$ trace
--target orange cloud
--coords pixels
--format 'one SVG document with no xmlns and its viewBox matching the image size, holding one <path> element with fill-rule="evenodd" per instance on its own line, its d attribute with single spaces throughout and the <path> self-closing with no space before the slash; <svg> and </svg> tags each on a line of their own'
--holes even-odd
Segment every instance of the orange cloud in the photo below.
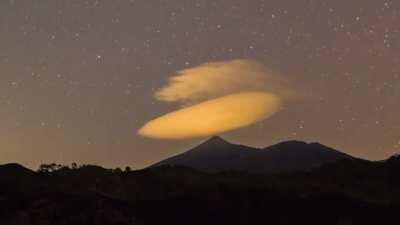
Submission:
<svg viewBox="0 0 400 225">
<path fill-rule="evenodd" d="M 138 132 L 142 136 L 153 138 L 168 139 L 181 139 L 210 136 L 247 126 L 269 117 L 278 111 L 283 101 L 301 97 L 303 93 L 299 92 L 298 88 L 293 88 L 291 84 L 280 75 L 254 60 L 239 59 L 230 61 L 206 63 L 195 67 L 178 71 L 176 75 L 170 78 L 167 84 L 155 93 L 154 97 L 160 101 L 167 102 L 175 102 L 181 104 L 184 108 L 159 117 L 146 123 Z"/>
<path fill-rule="evenodd" d="M 170 78 L 168 84 L 155 93 L 155 97 L 160 101 L 173 102 L 179 102 L 187 105 L 235 93 L 250 91 L 264 91 L 276 94 L 282 97 L 288 89 L 287 81 L 274 72 L 258 62 L 250 60 L 239 59 L 231 61 L 217 62 L 203 64 L 199 66 L 179 71 L 176 75 Z"/>
<path fill-rule="evenodd" d="M 262 92 L 245 92 L 243 93 L 229 95 L 200 103 L 195 105 L 172 112 L 150 121 L 141 128 L 138 133 L 143 136 L 162 139 L 182 139 L 209 136 L 237 129 L 254 123 L 261 120 L 269 117 L 279 110 L 281 103 L 280 98 L 270 93 Z"/>
</svg>

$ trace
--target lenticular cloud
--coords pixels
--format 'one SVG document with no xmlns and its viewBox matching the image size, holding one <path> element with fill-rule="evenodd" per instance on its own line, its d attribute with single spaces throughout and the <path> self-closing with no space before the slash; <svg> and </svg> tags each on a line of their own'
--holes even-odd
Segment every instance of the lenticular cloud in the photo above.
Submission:
<svg viewBox="0 0 400 225">
<path fill-rule="evenodd" d="M 279 110 L 280 102 L 279 98 L 271 94 L 263 92 L 247 92 L 245 93 L 234 94 L 210 100 L 191 106 L 172 112 L 150 121 L 139 130 L 139 134 L 147 137 L 165 139 L 183 139 L 208 136 L 217 134 L 246 126 L 266 118 L 272 115 Z"/>
<path fill-rule="evenodd" d="M 154 94 L 155 98 L 160 101 L 181 104 L 183 108 L 166 114 L 147 122 L 138 132 L 141 136 L 163 139 L 183 139 L 209 136 L 233 130 L 250 125 L 267 118 L 279 111 L 283 99 L 294 94 L 288 86 L 288 82 L 258 62 L 250 60 L 235 60 L 231 61 L 208 63 L 179 71 L 169 79 L 167 84 Z"/>
</svg>

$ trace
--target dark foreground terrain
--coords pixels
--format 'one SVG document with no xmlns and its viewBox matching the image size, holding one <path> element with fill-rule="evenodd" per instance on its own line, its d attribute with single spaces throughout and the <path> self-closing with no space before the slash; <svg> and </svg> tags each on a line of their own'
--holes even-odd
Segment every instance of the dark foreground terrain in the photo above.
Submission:
<svg viewBox="0 0 400 225">
<path fill-rule="evenodd" d="M 0 165 L 0 225 L 126 225 L 130 224 L 223 225 L 290 224 L 347 225 L 354 224 L 389 225 L 400 225 L 400 157 L 393 157 L 385 161 L 373 162 L 352 158 L 341 159 L 304 171 L 268 174 L 254 174 L 246 172 L 206 172 L 185 167 L 163 165 L 137 171 L 123 170 L 111 170 L 89 165 L 68 167 L 54 165 L 42 166 L 39 172 L 29 170 L 17 164 Z"/>
</svg>

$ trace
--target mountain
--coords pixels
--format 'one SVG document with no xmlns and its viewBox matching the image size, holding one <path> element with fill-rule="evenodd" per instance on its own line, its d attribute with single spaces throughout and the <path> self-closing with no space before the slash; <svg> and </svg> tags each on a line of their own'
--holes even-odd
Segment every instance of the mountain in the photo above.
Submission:
<svg viewBox="0 0 400 225">
<path fill-rule="evenodd" d="M 189 224 L 198 225 L 202 224 L 215 225 L 274 224 L 288 225 L 292 224 L 325 225 L 351 224 L 364 225 L 397 225 L 400 208 L 400 157 L 394 156 L 389 159 L 375 162 L 361 159 L 340 160 L 325 164 L 310 171 L 276 174 L 251 174 L 244 172 L 209 173 L 182 166 L 161 166 L 133 171 L 124 171 L 89 165 L 70 168 L 66 166 L 58 167 L 54 170 L 34 172 L 17 164 L 0 165 L 0 224 L 13 225 L 34 225 L 41 224 L 64 225 L 157 225 L 161 224 L 172 225 Z M 237 157 L 247 151 L 255 151 L 256 156 L 250 156 L 252 162 L 257 162 L 255 158 L 259 152 L 271 152 L 281 157 L 276 159 L 281 160 L 307 150 L 314 158 L 321 159 L 334 153 L 346 158 L 348 157 L 321 145 L 294 141 L 281 143 L 265 149 L 257 149 L 231 144 L 219 138 L 214 138 L 196 148 L 195 154 L 209 151 L 207 157 L 217 149 L 222 158 L 224 152 L 230 153 L 233 149 Z M 296 159 L 308 158 L 302 155 Z M 260 162 L 266 160 L 259 157 Z M 214 150 L 207 148 L 213 146 Z"/>
<path fill-rule="evenodd" d="M 217 136 L 211 138 L 198 146 L 188 151 L 159 162 L 150 167 L 154 167 L 164 165 L 185 166 L 208 172 L 233 171 L 241 171 L 253 173 L 273 173 L 299 171 L 308 170 L 322 165 L 328 163 L 344 159 L 353 159 L 353 157 L 341 152 L 318 143 L 307 143 L 299 141 L 292 141 L 282 142 L 266 148 L 261 149 L 230 143 Z"/>
</svg>

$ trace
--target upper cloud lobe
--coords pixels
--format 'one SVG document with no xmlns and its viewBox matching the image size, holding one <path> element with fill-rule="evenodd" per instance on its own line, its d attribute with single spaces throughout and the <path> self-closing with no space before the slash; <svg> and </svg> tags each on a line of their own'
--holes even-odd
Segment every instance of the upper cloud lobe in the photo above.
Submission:
<svg viewBox="0 0 400 225">
<path fill-rule="evenodd" d="M 248 60 L 235 60 L 231 61 L 217 62 L 203 64 L 199 66 L 179 71 L 176 76 L 170 77 L 168 84 L 155 93 L 155 97 L 160 101 L 173 102 L 179 102 L 185 104 L 191 104 L 235 93 L 253 91 L 265 91 L 279 95 L 284 95 L 286 88 L 284 88 L 287 82 L 275 73 L 256 61 Z"/>
</svg>

